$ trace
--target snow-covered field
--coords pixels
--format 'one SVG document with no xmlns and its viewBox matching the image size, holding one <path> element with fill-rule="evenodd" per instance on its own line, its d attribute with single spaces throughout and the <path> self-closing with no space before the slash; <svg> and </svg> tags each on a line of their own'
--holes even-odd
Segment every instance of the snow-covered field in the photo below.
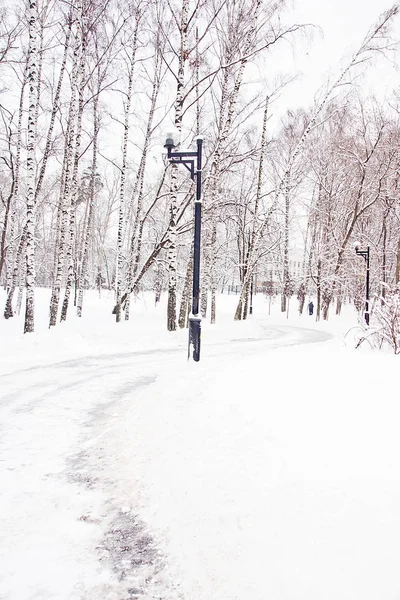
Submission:
<svg viewBox="0 0 400 600">
<path fill-rule="evenodd" d="M 187 362 L 187 331 L 167 333 L 165 305 L 154 307 L 152 295 L 140 297 L 133 306 L 131 321 L 116 325 L 110 313 L 113 299 L 88 293 L 81 321 L 71 314 L 66 324 L 47 330 L 49 290 L 38 290 L 36 333 L 23 337 L 23 319 L 1 320 L 0 402 L 0 600 L 352 600 L 400 600 L 400 506 L 398 357 L 361 349 L 355 351 L 344 334 L 358 322 L 352 307 L 323 324 L 308 316 L 298 317 L 293 300 L 289 320 L 275 306 L 270 317 L 265 299 L 256 295 L 253 316 L 243 323 L 232 322 L 236 296 L 220 296 L 217 326 L 203 324 L 201 363 Z"/>
</svg>

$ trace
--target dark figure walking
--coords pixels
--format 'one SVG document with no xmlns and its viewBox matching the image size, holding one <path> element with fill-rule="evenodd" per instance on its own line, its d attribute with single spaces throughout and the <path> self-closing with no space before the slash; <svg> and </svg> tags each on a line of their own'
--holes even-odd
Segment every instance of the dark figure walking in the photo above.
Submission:
<svg viewBox="0 0 400 600">
<path fill-rule="evenodd" d="M 312 301 L 310 301 L 308 305 L 308 311 L 309 315 L 313 315 L 314 305 Z"/>
</svg>

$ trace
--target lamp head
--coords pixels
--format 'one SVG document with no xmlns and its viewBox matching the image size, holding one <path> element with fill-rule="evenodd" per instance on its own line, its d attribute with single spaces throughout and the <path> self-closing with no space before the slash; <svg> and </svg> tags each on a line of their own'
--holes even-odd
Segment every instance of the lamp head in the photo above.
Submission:
<svg viewBox="0 0 400 600">
<path fill-rule="evenodd" d="M 168 154 L 176 147 L 173 138 L 173 134 L 171 133 L 167 133 L 166 141 L 165 142 L 164 147 L 167 148 Z"/>
<path fill-rule="evenodd" d="M 356 241 L 355 243 L 354 241 L 354 248 L 357 253 L 360 247 L 360 242 Z"/>
</svg>

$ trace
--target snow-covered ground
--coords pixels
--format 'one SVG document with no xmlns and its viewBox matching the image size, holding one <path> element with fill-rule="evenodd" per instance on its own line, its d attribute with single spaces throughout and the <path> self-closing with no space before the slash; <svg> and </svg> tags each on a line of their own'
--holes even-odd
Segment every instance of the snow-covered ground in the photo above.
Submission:
<svg viewBox="0 0 400 600">
<path fill-rule="evenodd" d="M 256 295 L 253 316 L 243 323 L 232 322 L 236 296 L 219 297 L 218 324 L 203 324 L 201 363 L 187 362 L 187 331 L 166 332 L 165 305 L 154 307 L 152 295 L 141 297 L 133 306 L 131 321 L 115 324 L 111 315 L 112 299 L 92 293 L 86 297 L 81 321 L 71 314 L 66 324 L 47 330 L 49 290 L 38 290 L 36 334 L 22 336 L 22 318 L 0 321 L 2 348 L 0 364 L 0 600 L 9 600 L 353 600 L 399 600 L 400 506 L 398 357 L 351 347 L 352 334 L 344 334 L 358 323 L 352 308 L 322 324 L 308 316 L 298 317 L 293 300 L 289 320 L 274 307 L 270 317 L 265 299 Z"/>
</svg>

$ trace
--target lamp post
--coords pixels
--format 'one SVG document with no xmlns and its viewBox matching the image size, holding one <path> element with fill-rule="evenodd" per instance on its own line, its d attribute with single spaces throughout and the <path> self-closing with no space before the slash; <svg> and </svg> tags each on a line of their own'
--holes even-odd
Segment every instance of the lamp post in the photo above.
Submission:
<svg viewBox="0 0 400 600">
<path fill-rule="evenodd" d="M 252 274 L 250 281 L 250 291 L 249 295 L 250 299 L 249 304 L 249 315 L 253 315 L 253 292 L 254 278 Z M 245 263 L 240 263 L 238 264 L 239 268 L 247 269 L 248 265 L 246 261 Z M 245 276 L 243 273 L 243 277 L 245 278 Z M 243 284 L 242 287 L 243 289 Z"/>
<path fill-rule="evenodd" d="M 370 275 L 370 247 L 368 246 L 366 250 L 360 250 L 360 245 L 357 241 L 354 245 L 356 254 L 363 257 L 366 262 L 366 293 L 365 312 L 364 319 L 368 327 L 370 321 L 369 308 L 369 297 Z"/>
<path fill-rule="evenodd" d="M 250 303 L 249 314 L 252 315 L 253 313 L 253 275 L 251 279 L 250 290 Z"/>
<path fill-rule="evenodd" d="M 197 362 L 200 360 L 201 326 L 201 318 L 199 314 L 200 272 L 201 221 L 202 200 L 201 196 L 202 190 L 202 150 L 203 140 L 200 136 L 196 138 L 197 147 L 197 151 L 173 151 L 175 147 L 173 138 L 169 135 L 167 138 L 164 146 L 167 150 L 167 158 L 170 164 L 182 164 L 189 170 L 192 181 L 196 181 L 196 194 L 194 214 L 194 242 L 193 265 L 193 282 L 192 305 L 191 314 L 189 318 L 189 355 L 190 353 L 190 346 L 193 345 L 193 360 Z"/>
</svg>

